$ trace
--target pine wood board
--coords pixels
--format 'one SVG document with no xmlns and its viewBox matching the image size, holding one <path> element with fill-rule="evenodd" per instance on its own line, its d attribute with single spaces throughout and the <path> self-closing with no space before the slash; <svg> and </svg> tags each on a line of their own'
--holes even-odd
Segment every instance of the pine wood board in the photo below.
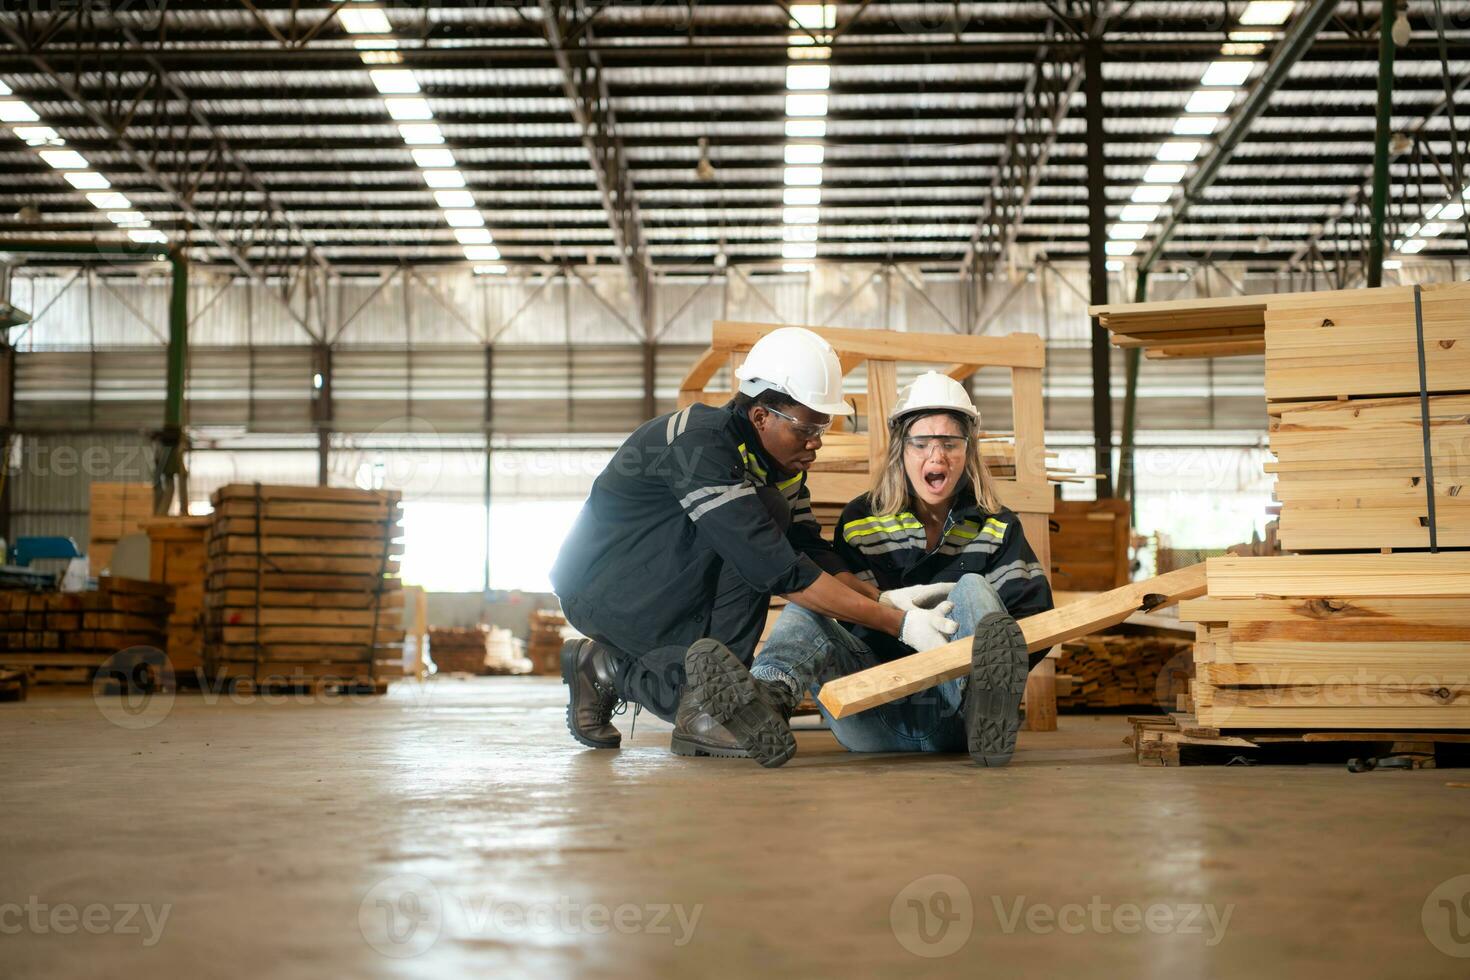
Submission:
<svg viewBox="0 0 1470 980">
<path fill-rule="evenodd" d="M 231 484 L 220 487 L 210 498 L 217 503 L 222 500 L 328 502 L 353 504 L 370 503 L 397 503 L 401 498 L 401 492 L 384 490 L 364 490 L 353 488 L 329 488 L 310 486 Z"/>
<path fill-rule="evenodd" d="M 1408 662 L 1385 658 L 1375 662 L 1348 666 L 1324 668 L 1294 664 L 1242 664 L 1206 663 L 1197 665 L 1197 680 L 1214 688 L 1233 686 L 1259 686 L 1274 687 L 1297 686 L 1352 686 L 1357 684 L 1401 686 L 1428 686 L 1433 688 L 1442 684 L 1459 687 L 1470 685 L 1470 660 L 1457 667 Z"/>
<path fill-rule="evenodd" d="M 1039 335 L 1018 333 L 1004 336 L 973 336 L 915 331 L 902 333 L 818 326 L 807 327 L 821 335 L 842 355 L 856 355 L 865 359 L 931 362 L 942 365 L 954 362 L 1008 367 L 1041 368 L 1044 363 L 1044 348 Z M 760 337 L 783 325 L 718 320 L 713 323 L 711 348 L 716 351 L 749 350 Z"/>
<path fill-rule="evenodd" d="M 323 520 L 337 522 L 359 522 L 380 523 L 392 516 L 395 521 L 401 517 L 401 504 L 397 502 L 379 501 L 350 502 L 344 501 L 261 500 L 258 507 L 255 500 L 225 499 L 218 502 L 213 515 L 222 518 L 252 518 L 263 515 L 266 519 L 293 520 Z"/>
<path fill-rule="evenodd" d="M 253 540 L 258 526 L 267 538 L 305 539 L 310 538 L 339 539 L 343 538 L 383 540 L 385 536 L 393 540 L 402 540 L 403 532 L 397 521 L 391 522 L 386 521 L 370 522 L 342 520 L 304 520 L 268 518 L 259 521 L 254 518 L 231 517 L 217 520 L 212 527 L 213 537 L 242 536 Z"/>
<path fill-rule="evenodd" d="M 1369 624 L 1385 622 L 1411 628 L 1417 626 L 1470 626 L 1470 596 L 1438 597 L 1372 597 L 1353 599 L 1228 599 L 1207 596 L 1179 603 L 1179 618 L 1184 622 L 1207 623 L 1297 622 L 1307 624 Z"/>
<path fill-rule="evenodd" d="M 343 645 L 402 642 L 404 630 L 389 628 L 384 624 L 377 629 L 327 626 L 237 626 L 225 625 L 218 628 L 219 640 L 225 644 L 272 644 L 315 643 Z"/>
<path fill-rule="evenodd" d="M 390 558 L 385 562 L 376 557 L 336 556 L 286 554 L 261 556 L 228 554 L 212 557 L 208 567 L 211 578 L 220 573 L 238 572 L 255 574 L 262 573 L 268 577 L 281 574 L 316 573 L 334 576 L 354 575 L 363 576 L 395 575 L 400 568 L 397 558 Z"/>
<path fill-rule="evenodd" d="M 377 594 L 370 591 L 264 590 L 259 593 L 252 589 L 241 588 L 210 592 L 208 604 L 211 608 L 237 607 L 252 608 L 256 607 L 281 608 L 310 607 L 320 609 L 341 609 L 356 610 L 377 608 L 383 610 L 400 610 L 404 604 L 403 591 L 399 588 Z"/>
<path fill-rule="evenodd" d="M 340 609 L 297 607 L 280 608 L 232 608 L 211 610 L 210 622 L 223 626 L 253 625 L 258 622 L 261 626 L 332 626 L 365 627 L 391 625 L 399 618 L 396 614 L 369 609 Z"/>
<path fill-rule="evenodd" d="M 1234 706 L 1222 708 L 1206 707 L 1197 712 L 1201 724 L 1234 729 L 1256 728 L 1269 729 L 1386 729 L 1439 728 L 1462 729 L 1470 728 L 1470 705 L 1457 704 L 1431 707 L 1266 707 Z"/>
<path fill-rule="evenodd" d="M 1326 555 L 1289 555 L 1266 557 L 1223 557 L 1207 559 L 1210 598 L 1253 598 L 1257 596 L 1297 597 L 1369 598 L 1403 596 L 1470 596 L 1470 554 L 1442 553 L 1437 555 L 1417 554 L 1368 555 L 1362 554 Z"/>
<path fill-rule="evenodd" d="M 343 574 L 332 572 L 257 571 L 246 569 L 228 571 L 211 568 L 206 588 L 213 591 L 229 590 L 232 595 L 241 590 L 254 591 L 258 583 L 263 592 L 288 591 L 306 594 L 352 592 L 371 594 L 380 590 L 385 594 L 402 590 L 401 578 L 383 576 L 371 573 L 359 574 Z M 397 571 L 395 562 L 390 562 L 389 573 Z"/>
<path fill-rule="evenodd" d="M 213 538 L 210 543 L 210 555 L 259 555 L 272 557 L 290 555 L 321 556 L 380 556 L 386 553 L 393 557 L 401 556 L 401 545 L 388 545 L 381 536 L 365 539 L 309 537 L 260 537 L 231 535 Z"/>
</svg>

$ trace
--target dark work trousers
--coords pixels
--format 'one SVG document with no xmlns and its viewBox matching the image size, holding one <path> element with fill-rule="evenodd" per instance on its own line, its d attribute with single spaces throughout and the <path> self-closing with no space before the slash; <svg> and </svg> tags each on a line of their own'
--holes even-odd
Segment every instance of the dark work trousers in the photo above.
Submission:
<svg viewBox="0 0 1470 980">
<path fill-rule="evenodd" d="M 639 651 L 622 651 L 579 623 L 572 623 L 614 654 L 616 665 L 616 680 L 619 696 L 627 702 L 640 705 L 665 721 L 672 722 L 686 683 L 684 659 L 687 648 L 663 648 Z M 718 577 L 712 606 L 708 636 L 723 643 L 749 668 L 767 617 L 771 595 L 753 589 L 729 563 L 724 563 Z M 774 487 L 757 488 L 757 495 L 782 531 L 787 531 L 791 522 L 790 506 L 783 494 Z"/>
</svg>

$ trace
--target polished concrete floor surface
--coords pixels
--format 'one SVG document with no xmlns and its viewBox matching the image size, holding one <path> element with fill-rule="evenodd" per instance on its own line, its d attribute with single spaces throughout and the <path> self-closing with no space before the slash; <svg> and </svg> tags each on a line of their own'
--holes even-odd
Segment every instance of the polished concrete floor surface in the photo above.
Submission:
<svg viewBox="0 0 1470 980">
<path fill-rule="evenodd" d="M 956 756 L 852 756 L 821 731 L 801 734 L 798 758 L 774 772 L 740 760 L 689 760 L 668 754 L 668 726 L 644 716 L 620 752 L 582 750 L 563 730 L 564 690 L 554 679 L 499 678 L 398 685 L 382 698 L 240 700 L 197 694 L 141 705 L 62 695 L 0 706 L 0 977 L 382 976 L 595 977 L 798 976 L 1463 977 L 1470 969 L 1470 792 L 1453 771 L 1347 773 L 1341 766 L 1151 769 L 1134 766 L 1122 717 L 1063 717 L 1061 732 L 1024 735 L 1012 767 L 985 772 Z"/>
</svg>

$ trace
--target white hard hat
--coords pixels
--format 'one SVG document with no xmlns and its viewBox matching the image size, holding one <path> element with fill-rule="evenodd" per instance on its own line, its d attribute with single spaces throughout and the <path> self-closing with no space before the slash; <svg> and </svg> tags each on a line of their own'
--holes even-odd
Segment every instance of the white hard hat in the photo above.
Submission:
<svg viewBox="0 0 1470 980">
<path fill-rule="evenodd" d="M 742 394 L 753 397 L 767 390 L 774 390 L 785 394 L 813 411 L 830 415 L 850 415 L 853 409 L 842 399 L 842 371 L 839 360 L 830 344 L 817 334 L 804 328 L 789 327 L 775 330 L 762 337 L 755 343 L 736 373 Z"/>
<path fill-rule="evenodd" d="M 890 424 L 907 415 L 926 410 L 959 412 L 978 424 L 979 414 L 963 384 L 949 376 L 935 371 L 927 371 L 901 390 L 896 406 L 889 416 Z"/>
</svg>

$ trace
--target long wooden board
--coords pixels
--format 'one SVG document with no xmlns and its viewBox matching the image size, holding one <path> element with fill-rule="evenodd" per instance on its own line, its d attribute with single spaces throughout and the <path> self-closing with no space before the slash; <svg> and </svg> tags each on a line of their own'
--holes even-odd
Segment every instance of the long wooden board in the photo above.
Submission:
<svg viewBox="0 0 1470 980">
<path fill-rule="evenodd" d="M 1029 649 L 1034 652 L 1121 622 L 1136 611 L 1156 608 L 1204 594 L 1206 586 L 1205 565 L 1199 564 L 1092 596 L 1019 621 Z M 821 702 L 835 718 L 845 717 L 967 674 L 971 658 L 971 641 L 964 637 L 940 647 L 918 653 L 829 682 L 818 692 Z"/>
</svg>

